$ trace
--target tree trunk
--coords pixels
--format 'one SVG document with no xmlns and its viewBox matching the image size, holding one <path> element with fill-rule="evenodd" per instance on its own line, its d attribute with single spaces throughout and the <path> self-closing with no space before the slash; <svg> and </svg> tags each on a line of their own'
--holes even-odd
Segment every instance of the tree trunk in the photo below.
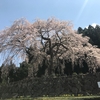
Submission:
<svg viewBox="0 0 100 100">
<path fill-rule="evenodd" d="M 48 70 L 48 74 L 49 76 L 54 75 L 54 71 L 53 60 L 53 51 L 51 49 L 50 54 L 50 62 Z"/>
<path fill-rule="evenodd" d="M 28 77 L 33 77 L 33 66 L 30 65 L 28 68 Z"/>
</svg>

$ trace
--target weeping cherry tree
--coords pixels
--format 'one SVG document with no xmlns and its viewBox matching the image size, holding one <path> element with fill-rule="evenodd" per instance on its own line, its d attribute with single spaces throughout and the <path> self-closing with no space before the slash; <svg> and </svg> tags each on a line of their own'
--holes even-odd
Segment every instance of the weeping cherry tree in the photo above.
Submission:
<svg viewBox="0 0 100 100">
<path fill-rule="evenodd" d="M 28 22 L 27 20 L 22 18 L 23 19 L 17 20 L 15 21 L 11 27 L 7 28 L 2 31 L 0 31 L 0 52 L 3 54 L 5 54 L 5 62 L 9 63 L 8 62 L 15 59 L 19 59 L 20 56 L 22 59 L 23 60 L 27 60 L 27 62 L 29 65 L 29 76 L 37 76 L 37 74 L 38 68 L 42 66 L 43 60 L 45 60 L 48 62 L 47 67 L 45 71 L 46 75 L 50 75 L 55 74 L 55 68 L 59 66 L 61 67 L 61 73 L 64 73 L 65 64 L 65 60 L 72 63 L 72 64 L 73 69 L 75 65 L 79 64 L 81 68 L 83 65 L 83 61 L 85 61 L 90 69 L 94 69 L 93 70 L 95 73 L 96 69 L 100 67 L 100 63 L 99 65 L 100 59 L 100 50 L 95 47 L 97 46 L 92 46 L 89 42 L 88 43 L 89 39 L 88 37 L 82 37 L 81 34 L 75 34 L 77 33 L 73 30 L 73 26 L 71 22 L 69 21 L 61 21 L 57 19 L 53 18 L 50 18 L 46 20 L 41 20 L 39 19 L 37 20 L 33 23 Z M 63 63 L 59 62 L 62 60 Z"/>
</svg>

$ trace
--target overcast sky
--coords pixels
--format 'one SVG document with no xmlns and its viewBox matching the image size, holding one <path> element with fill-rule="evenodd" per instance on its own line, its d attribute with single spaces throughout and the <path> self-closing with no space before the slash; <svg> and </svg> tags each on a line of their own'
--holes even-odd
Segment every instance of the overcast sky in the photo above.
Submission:
<svg viewBox="0 0 100 100">
<path fill-rule="evenodd" d="M 34 22 L 34 20 L 38 18 L 43 19 L 47 19 L 51 17 L 55 17 L 61 20 L 70 20 L 72 21 L 74 25 L 74 29 L 77 29 L 79 26 L 84 28 L 90 24 L 95 23 L 100 24 L 100 0 L 0 0 L 0 30 L 4 29 L 6 27 L 10 27 L 12 25 L 13 21 L 19 19 L 23 17 L 30 21 L 30 22 Z"/>
</svg>

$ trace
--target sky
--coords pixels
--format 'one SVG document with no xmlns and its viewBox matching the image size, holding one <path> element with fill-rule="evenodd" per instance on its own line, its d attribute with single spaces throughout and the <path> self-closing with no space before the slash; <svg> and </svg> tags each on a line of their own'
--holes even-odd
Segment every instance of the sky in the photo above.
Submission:
<svg viewBox="0 0 100 100">
<path fill-rule="evenodd" d="M 79 27 L 80 27 L 84 28 L 91 24 L 95 25 L 96 24 L 100 24 L 100 0 L 0 0 L 0 30 L 2 30 L 6 28 L 6 27 L 10 27 L 13 23 L 16 20 L 21 18 L 25 18 L 31 22 L 33 22 L 38 18 L 43 19 L 47 19 L 51 17 L 54 17 L 60 20 L 63 20 L 68 21 L 66 20 L 72 21 L 73 25 L 74 25 L 74 29 L 78 30 L 76 29 Z"/>
<path fill-rule="evenodd" d="M 33 22 L 37 19 L 39 18 L 45 20 L 43 19 L 47 19 L 51 17 L 54 17 L 60 20 L 71 21 L 73 22 L 74 28 L 73 29 L 77 30 L 79 26 L 80 27 L 84 28 L 88 26 L 88 25 L 92 25 L 95 26 L 95 24 L 100 24 L 100 0 L 0 0 L 0 31 L 6 28 L 6 27 L 10 27 L 12 25 L 14 21 L 21 18 L 25 18 L 31 22 Z M 0 60 L 0 64 L 2 64 L 2 60 Z"/>
</svg>

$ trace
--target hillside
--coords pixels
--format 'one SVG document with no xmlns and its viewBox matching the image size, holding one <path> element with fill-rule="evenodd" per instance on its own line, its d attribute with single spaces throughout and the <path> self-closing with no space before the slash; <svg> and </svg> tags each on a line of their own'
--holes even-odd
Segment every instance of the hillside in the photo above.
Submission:
<svg viewBox="0 0 100 100">
<path fill-rule="evenodd" d="M 0 88 L 0 97 L 5 98 L 15 97 L 22 96 L 27 96 L 29 95 L 33 97 L 40 97 L 44 95 L 47 96 L 47 95 L 50 96 L 57 96 L 67 94 L 73 95 L 72 94 L 76 95 L 80 94 L 85 95 L 92 95 L 90 94 L 95 95 L 93 94 L 99 95 L 100 91 L 100 89 L 98 87 L 97 82 L 100 81 L 100 73 L 96 73 L 94 76 L 93 74 L 79 75 L 73 74 L 73 76 L 70 76 L 66 77 L 68 76 L 50 78 L 49 76 L 49 78 L 45 77 L 39 78 L 28 78 L 21 81 L 10 83 L 6 85 L 1 85 Z"/>
</svg>

